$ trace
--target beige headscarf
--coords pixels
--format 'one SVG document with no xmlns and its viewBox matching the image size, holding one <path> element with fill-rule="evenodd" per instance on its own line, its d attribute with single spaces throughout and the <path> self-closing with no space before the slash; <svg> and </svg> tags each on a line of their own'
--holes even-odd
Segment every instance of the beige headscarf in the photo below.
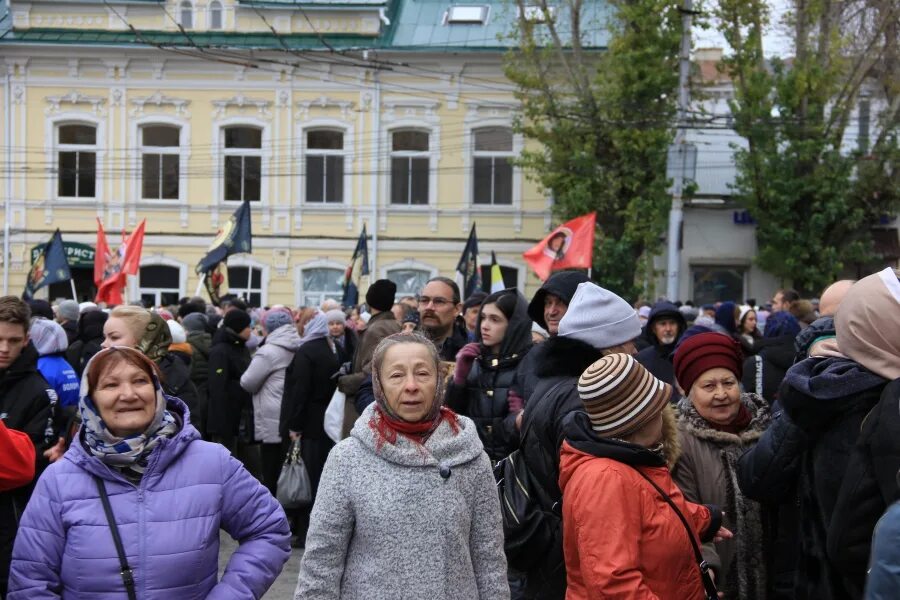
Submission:
<svg viewBox="0 0 900 600">
<path fill-rule="evenodd" d="M 888 268 L 862 279 L 851 287 L 835 315 L 835 323 L 838 345 L 844 355 L 875 373 L 889 380 L 900 378 L 900 280 L 893 269 Z"/>
</svg>

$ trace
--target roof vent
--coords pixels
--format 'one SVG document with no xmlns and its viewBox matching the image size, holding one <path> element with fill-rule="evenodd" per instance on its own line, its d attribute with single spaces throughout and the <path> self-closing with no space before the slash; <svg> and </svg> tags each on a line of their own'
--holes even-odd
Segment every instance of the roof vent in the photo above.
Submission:
<svg viewBox="0 0 900 600">
<path fill-rule="evenodd" d="M 527 5 L 523 7 L 520 7 L 519 12 L 520 15 L 525 21 L 533 23 L 543 23 L 547 21 L 543 8 L 539 5 Z M 556 15 L 556 7 L 548 6 L 547 8 L 547 12 L 551 21 L 555 21 Z"/>
<path fill-rule="evenodd" d="M 447 12 L 445 18 L 445 24 L 482 24 L 486 22 L 488 14 L 488 6 L 480 5 L 456 5 L 450 7 Z"/>
</svg>

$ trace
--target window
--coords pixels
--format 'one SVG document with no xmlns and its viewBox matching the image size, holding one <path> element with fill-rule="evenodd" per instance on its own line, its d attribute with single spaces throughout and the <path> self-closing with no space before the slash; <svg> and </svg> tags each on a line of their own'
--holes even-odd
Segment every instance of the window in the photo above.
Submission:
<svg viewBox="0 0 900 600">
<path fill-rule="evenodd" d="M 488 14 L 488 6 L 476 6 L 456 5 L 449 8 L 446 14 L 446 22 L 452 24 L 481 24 L 485 22 Z"/>
<path fill-rule="evenodd" d="M 386 278 L 394 282 L 397 287 L 396 297 L 410 296 L 414 296 L 420 293 L 425 286 L 428 280 L 432 278 L 431 272 L 419 269 L 393 269 L 386 272 Z"/>
<path fill-rule="evenodd" d="M 513 154 L 513 138 L 511 129 L 499 127 L 487 127 L 474 130 L 474 155 L 473 200 L 474 204 L 497 205 L 512 205 L 512 189 L 513 167 L 511 161 Z"/>
<path fill-rule="evenodd" d="M 179 200 L 180 153 L 180 129 L 174 126 L 158 125 L 141 127 L 142 183 L 142 198 L 154 200 Z"/>
<path fill-rule="evenodd" d="M 244 266 L 232 266 L 228 268 L 228 281 L 229 293 L 242 297 L 253 307 L 262 307 L 262 269 L 254 267 Z"/>
<path fill-rule="evenodd" d="M 331 130 L 313 130 L 306 133 L 306 202 L 325 203 L 341 203 L 344 199 L 343 183 L 344 175 L 344 156 L 343 152 L 344 136 L 342 132 Z"/>
<path fill-rule="evenodd" d="M 429 133 L 411 130 L 403 130 L 392 133 L 391 172 L 391 204 L 427 205 L 429 201 L 429 177 L 430 159 L 428 154 L 429 148 Z"/>
<path fill-rule="evenodd" d="M 301 271 L 303 297 L 301 299 L 301 306 L 319 306 L 326 298 L 341 301 L 343 295 L 342 282 L 345 271 L 335 268 L 309 268 Z"/>
<path fill-rule="evenodd" d="M 94 198 L 96 191 L 96 175 L 97 143 L 96 127 L 91 125 L 71 124 L 58 127 L 58 195 L 62 197 L 81 198 Z"/>
<path fill-rule="evenodd" d="M 180 295 L 180 268 L 161 265 L 149 265 L 140 267 L 139 272 L 139 292 L 142 303 L 148 307 L 177 305 Z"/>
<path fill-rule="evenodd" d="M 262 129 L 253 127 L 238 126 L 224 128 L 224 199 L 232 201 L 260 201 L 261 193 Z"/>
<path fill-rule="evenodd" d="M 209 5 L 209 29 L 214 30 L 221 30 L 223 27 L 223 13 L 222 4 L 217 0 L 213 0 Z"/>
<path fill-rule="evenodd" d="M 741 267 L 719 266 L 695 266 L 691 268 L 692 274 L 693 290 L 692 299 L 696 305 L 719 302 L 736 298 L 745 298 L 744 289 L 744 281 L 745 269 Z"/>
<path fill-rule="evenodd" d="M 184 29 L 191 29 L 194 27 L 193 20 L 193 8 L 191 2 L 186 0 L 181 2 L 179 11 L 180 23 Z"/>
</svg>

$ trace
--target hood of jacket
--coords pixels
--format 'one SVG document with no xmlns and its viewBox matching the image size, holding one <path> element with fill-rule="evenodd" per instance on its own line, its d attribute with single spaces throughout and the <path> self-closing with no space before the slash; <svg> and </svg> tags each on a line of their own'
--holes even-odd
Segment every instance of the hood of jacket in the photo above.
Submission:
<svg viewBox="0 0 900 600">
<path fill-rule="evenodd" d="M 673 303 L 666 301 L 662 301 L 655 304 L 652 308 L 645 326 L 645 337 L 651 344 L 659 349 L 660 355 L 669 357 L 678 341 L 687 329 L 687 324 L 684 315 Z M 675 320 L 678 325 L 677 332 L 673 343 L 666 345 L 661 345 L 653 330 L 653 326 L 654 322 L 663 318 L 670 318 Z"/>
<path fill-rule="evenodd" d="M 716 309 L 715 316 L 715 324 L 719 326 L 725 332 L 729 334 L 735 334 L 737 331 L 737 324 L 734 314 L 736 306 L 734 302 L 728 301 L 723 303 Z"/>
<path fill-rule="evenodd" d="M 222 344 L 232 346 L 246 347 L 246 340 L 240 337 L 238 333 L 223 325 L 217 329 L 216 333 L 212 336 L 212 346 Z"/>
<path fill-rule="evenodd" d="M 108 317 L 108 313 L 98 310 L 93 310 L 83 313 L 80 317 L 78 323 L 78 338 L 84 342 L 103 338 L 103 328 Z"/>
<path fill-rule="evenodd" d="M 498 355 L 501 361 L 511 358 L 516 355 L 517 360 L 530 349 L 533 344 L 531 336 L 532 319 L 528 316 L 528 303 L 524 296 L 516 290 L 512 290 L 516 297 L 516 302 L 513 313 L 509 319 L 506 331 L 500 346 Z M 478 342 L 482 342 L 481 333 L 481 314 L 479 313 L 476 329 Z"/>
<path fill-rule="evenodd" d="M 579 284 L 590 281 L 586 274 L 580 271 L 560 271 L 551 275 L 536 292 L 528 306 L 528 314 L 533 321 L 539 324 L 542 328 L 547 329 L 547 325 L 544 316 L 544 303 L 547 295 L 554 295 L 568 305 L 575 293 Z"/>
<path fill-rule="evenodd" d="M 767 403 L 758 395 L 754 393 L 741 393 L 740 402 L 750 411 L 751 419 L 746 429 L 737 435 L 715 429 L 698 413 L 689 398 L 685 397 L 681 399 L 677 406 L 679 423 L 685 432 L 697 438 L 723 444 L 747 444 L 759 439 L 770 423 L 770 414 Z"/>
<path fill-rule="evenodd" d="M 54 321 L 46 319 L 35 319 L 32 323 L 29 332 L 29 337 L 34 345 L 39 355 L 43 356 L 55 354 L 65 351 L 68 347 L 68 337 L 62 326 Z"/>
<path fill-rule="evenodd" d="M 212 337 L 208 332 L 202 331 L 187 331 L 187 342 L 193 347 L 195 352 L 200 352 L 204 357 L 208 357 L 209 352 L 212 342 Z"/>
<path fill-rule="evenodd" d="M 787 371 L 794 364 L 795 356 L 795 347 L 794 349 L 795 336 L 790 334 L 772 338 L 766 338 L 760 341 L 757 347 L 761 356 L 779 368 Z"/>
<path fill-rule="evenodd" d="M 296 351 L 301 345 L 301 339 L 297 332 L 295 325 L 292 322 L 278 327 L 267 335 L 265 339 L 265 345 L 271 345 L 278 346 L 290 351 Z"/>
<path fill-rule="evenodd" d="M 798 334 L 795 339 L 794 345 L 798 360 L 806 359 L 810 347 L 817 338 L 825 336 L 836 336 L 835 326 L 833 317 L 829 316 L 825 316 L 819 318 Z"/>
<path fill-rule="evenodd" d="M 200 439 L 200 434 L 189 421 L 189 411 L 187 406 L 179 399 L 165 394 L 167 410 L 172 413 L 181 424 L 178 432 L 170 438 L 163 438 L 151 454 L 144 477 L 152 476 L 163 471 L 183 453 L 190 443 Z M 118 481 L 124 478 L 91 454 L 85 449 L 80 430 L 78 434 L 63 458 L 71 462 L 89 473 L 110 481 Z"/>
<path fill-rule="evenodd" d="M 384 443 L 379 446 L 376 434 L 369 421 L 377 417 L 375 410 L 376 403 L 372 403 L 365 409 L 360 417 L 355 423 L 350 435 L 371 452 L 389 462 L 408 467 L 451 467 L 467 463 L 479 457 L 484 451 L 483 445 L 477 433 L 474 423 L 464 416 L 458 416 L 459 431 L 455 433 L 447 421 L 442 421 L 423 446 L 415 443 L 404 436 L 398 435 L 395 444 Z"/>
<path fill-rule="evenodd" d="M 537 365 L 536 371 L 538 376 L 544 378 L 554 376 L 579 377 L 586 368 L 602 357 L 602 352 L 586 343 L 571 338 L 555 336 L 535 348 L 540 354 L 536 356 L 533 364 Z"/>
</svg>

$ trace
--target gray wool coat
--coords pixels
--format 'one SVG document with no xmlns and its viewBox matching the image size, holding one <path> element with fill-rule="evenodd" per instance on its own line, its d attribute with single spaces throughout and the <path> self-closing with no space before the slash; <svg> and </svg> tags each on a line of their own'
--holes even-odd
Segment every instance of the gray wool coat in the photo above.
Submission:
<svg viewBox="0 0 900 600">
<path fill-rule="evenodd" d="M 356 422 L 350 436 L 331 449 L 320 483 L 312 514 L 294 600 L 509 600 L 509 593 L 499 501 L 491 466 L 472 421 L 459 416 L 460 430 L 456 435 L 445 420 L 421 447 L 400 435 L 395 444 L 385 443 L 377 450 L 375 433 L 368 423 L 375 413 L 373 403 Z"/>
<path fill-rule="evenodd" d="M 266 336 L 265 341 L 256 351 L 247 369 L 241 377 L 240 382 L 242 388 L 252 394 L 254 417 L 254 431 L 256 441 L 264 443 L 280 443 L 279 427 L 286 369 L 291 364 L 295 353 L 301 344 L 301 339 L 297 333 L 295 326 L 291 323 L 277 328 Z"/>
</svg>

